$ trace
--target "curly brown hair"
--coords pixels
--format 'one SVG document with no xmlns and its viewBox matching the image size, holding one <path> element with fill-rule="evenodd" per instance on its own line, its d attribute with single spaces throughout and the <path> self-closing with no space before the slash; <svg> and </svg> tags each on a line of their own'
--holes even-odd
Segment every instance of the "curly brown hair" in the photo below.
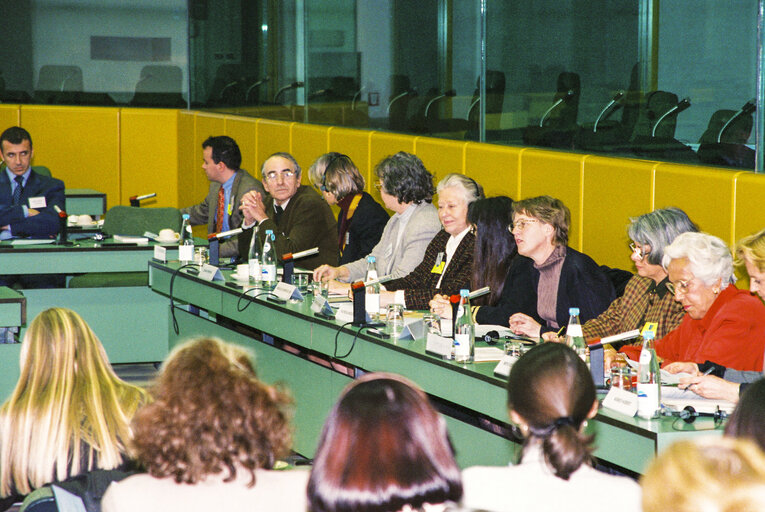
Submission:
<svg viewBox="0 0 765 512">
<path fill-rule="evenodd" d="M 133 446 L 137 457 L 153 477 L 173 477 L 176 482 L 194 484 L 211 475 L 227 471 L 225 482 L 235 480 L 237 470 L 248 470 L 251 476 L 250 486 L 255 485 L 255 468 L 272 468 L 277 459 L 287 454 L 291 445 L 291 431 L 286 410 L 291 401 L 287 394 L 258 380 L 249 353 L 242 348 L 214 338 L 199 338 L 176 348 L 165 362 L 152 390 L 155 401 L 139 410 L 135 416 Z"/>
</svg>

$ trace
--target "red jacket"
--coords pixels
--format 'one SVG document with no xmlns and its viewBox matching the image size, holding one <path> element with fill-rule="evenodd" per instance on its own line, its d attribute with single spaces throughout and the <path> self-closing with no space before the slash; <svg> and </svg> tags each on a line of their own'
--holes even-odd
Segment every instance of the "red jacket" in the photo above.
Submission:
<svg viewBox="0 0 765 512">
<path fill-rule="evenodd" d="M 656 353 L 667 363 L 677 361 L 703 363 L 708 360 L 731 369 L 749 371 L 762 371 L 765 348 L 765 307 L 760 299 L 729 284 L 719 295 L 702 319 L 692 319 L 687 313 L 678 327 L 656 342 Z M 631 358 L 638 359 L 640 347 L 624 347 L 623 351 Z"/>
</svg>

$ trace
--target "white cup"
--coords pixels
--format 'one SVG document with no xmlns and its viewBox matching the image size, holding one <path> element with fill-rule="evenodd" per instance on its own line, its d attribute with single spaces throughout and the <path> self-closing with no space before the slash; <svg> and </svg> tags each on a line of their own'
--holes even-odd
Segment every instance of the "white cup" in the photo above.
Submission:
<svg viewBox="0 0 765 512">
<path fill-rule="evenodd" d="M 246 264 L 240 264 L 236 266 L 235 278 L 242 281 L 249 280 L 249 264 L 245 263 Z"/>
<path fill-rule="evenodd" d="M 77 225 L 80 226 L 87 226 L 92 225 L 93 221 L 92 217 L 90 215 L 84 214 L 83 215 L 79 215 L 77 218 Z"/>
<path fill-rule="evenodd" d="M 159 240 L 166 242 L 170 242 L 178 240 L 179 236 L 174 230 L 169 228 L 166 228 L 159 231 L 158 236 Z"/>
</svg>

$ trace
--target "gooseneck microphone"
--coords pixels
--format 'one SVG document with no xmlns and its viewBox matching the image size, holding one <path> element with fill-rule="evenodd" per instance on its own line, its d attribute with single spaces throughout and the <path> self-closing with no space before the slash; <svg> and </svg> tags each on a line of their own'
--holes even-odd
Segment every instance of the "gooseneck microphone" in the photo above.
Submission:
<svg viewBox="0 0 765 512">
<path fill-rule="evenodd" d="M 285 92 L 289 90 L 296 89 L 304 86 L 304 82 L 300 81 L 296 81 L 279 89 L 274 96 L 273 103 L 276 103 L 280 95 Z"/>
<path fill-rule="evenodd" d="M 456 96 L 456 90 L 452 89 L 436 96 L 428 102 L 425 109 L 425 113 L 424 115 L 426 119 L 428 116 L 429 110 L 432 104 L 441 99 L 445 97 L 452 97 Z"/>
<path fill-rule="evenodd" d="M 597 128 L 600 121 L 608 111 L 609 115 L 614 111 L 622 106 L 621 104 L 616 104 L 625 96 L 625 91 L 622 90 L 616 93 L 616 94 L 606 106 L 602 109 L 597 118 L 594 124 L 593 129 L 593 133 L 597 132 Z M 610 111 L 610 110 L 614 105 L 618 105 L 614 109 Z"/>
<path fill-rule="evenodd" d="M 542 116 L 539 122 L 539 127 L 543 127 L 545 121 L 549 115 L 556 107 L 572 98 L 575 94 L 574 90 L 568 90 L 564 96 L 560 98 L 549 108 L 545 112 Z"/>
<path fill-rule="evenodd" d="M 754 98 L 750 100 L 737 112 L 726 122 L 718 133 L 717 139 L 717 143 L 720 143 L 723 134 L 730 124 L 737 118 L 743 115 L 747 115 L 753 113 L 756 109 L 756 99 Z"/>
<path fill-rule="evenodd" d="M 246 91 L 245 96 L 245 101 L 249 101 L 249 97 L 252 90 L 270 81 L 270 77 L 266 76 L 266 77 L 253 83 L 254 84 L 250 85 Z"/>
<path fill-rule="evenodd" d="M 671 108 L 656 121 L 658 122 L 655 123 L 651 133 L 651 137 L 655 137 L 655 133 L 658 127 L 662 121 L 666 118 L 671 115 L 676 115 L 683 111 L 691 106 L 691 102 L 689 97 L 686 97 L 678 102 L 676 105 Z"/>
</svg>

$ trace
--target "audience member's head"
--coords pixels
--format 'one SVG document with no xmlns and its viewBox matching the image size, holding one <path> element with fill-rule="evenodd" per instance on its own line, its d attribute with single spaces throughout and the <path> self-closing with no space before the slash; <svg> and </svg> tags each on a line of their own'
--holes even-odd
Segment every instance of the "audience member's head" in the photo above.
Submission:
<svg viewBox="0 0 765 512">
<path fill-rule="evenodd" d="M 0 148 L 2 148 L 2 143 L 5 142 L 16 145 L 20 144 L 24 141 L 29 141 L 30 149 L 32 148 L 32 141 L 30 133 L 26 129 L 16 126 L 5 129 L 0 136 Z"/>
<path fill-rule="evenodd" d="M 9 399 L 0 407 L 0 494 L 7 495 L 14 490 L 23 494 L 55 480 L 62 480 L 92 469 L 112 469 L 121 465 L 130 435 L 130 421 L 135 411 L 146 396 L 141 389 L 123 382 L 114 374 L 101 343 L 85 321 L 76 312 L 63 308 L 52 308 L 42 312 L 32 321 L 25 333 L 20 355 L 21 371 L 19 380 Z"/>
<path fill-rule="evenodd" d="M 473 259 L 474 263 L 471 281 L 471 288 L 475 290 L 488 285 L 491 290 L 490 294 L 476 300 L 472 303 L 477 305 L 488 304 L 496 304 L 502 292 L 510 264 L 517 252 L 515 239 L 509 229 L 512 225 L 512 199 L 506 196 L 500 196 L 476 200 L 470 204 L 468 211 L 468 220 L 476 229 L 476 236 Z"/>
<path fill-rule="evenodd" d="M 757 293 L 761 297 L 765 296 L 765 228 L 757 233 L 743 238 L 736 244 L 735 252 L 736 260 L 736 265 L 745 267 L 749 278 L 750 288 L 750 292 Z"/>
<path fill-rule="evenodd" d="M 513 202 L 514 224 L 516 218 L 523 218 L 524 222 L 533 221 L 538 221 L 553 228 L 552 239 L 552 245 L 567 245 L 571 218 L 570 211 L 560 200 L 549 196 L 540 196 Z"/>
<path fill-rule="evenodd" d="M 365 186 L 365 180 L 352 160 L 346 155 L 335 152 L 321 155 L 310 167 L 308 173 L 310 182 L 318 189 L 329 204 L 335 204 L 350 195 L 354 195 L 363 191 Z"/>
<path fill-rule="evenodd" d="M 212 161 L 217 164 L 221 162 L 229 169 L 236 172 L 240 167 L 242 159 L 240 149 L 235 141 L 231 137 L 225 136 L 209 136 L 202 144 L 202 149 L 211 148 L 211 153 Z"/>
<path fill-rule="evenodd" d="M 643 491 L 643 512 L 755 512 L 765 510 L 765 456 L 751 440 L 710 437 L 693 441 L 678 441 L 671 445 L 653 461 L 641 480 Z"/>
<path fill-rule="evenodd" d="M 15 126 L 7 129 L 0 134 L 0 156 L 10 172 L 17 176 L 21 176 L 26 173 L 30 166 L 33 155 L 32 139 L 28 131 L 20 127 Z"/>
<path fill-rule="evenodd" d="M 308 487 L 309 506 L 312 512 L 366 511 L 397 511 L 407 506 L 415 510 L 427 503 L 436 504 L 452 501 L 458 502 L 462 495 L 461 475 L 453 456 L 444 421 L 430 404 L 425 394 L 411 382 L 399 376 L 388 374 L 368 374 L 350 384 L 330 413 L 321 435 Z"/>
<path fill-rule="evenodd" d="M 586 365 L 573 349 L 558 343 L 546 343 L 534 347 L 520 358 L 512 368 L 508 382 L 508 404 L 511 420 L 519 426 L 526 439 L 524 451 L 532 447 L 540 449 L 547 464 L 556 476 L 566 480 L 583 464 L 590 460 L 592 438 L 582 432 L 587 420 L 597 413 L 598 403 L 592 377 Z"/>
<path fill-rule="evenodd" d="M 735 410 L 729 419 L 725 429 L 726 436 L 749 438 L 758 443 L 761 449 L 765 450 L 765 379 L 761 379 L 747 387 L 740 397 Z"/>
<path fill-rule="evenodd" d="M 404 152 L 399 152 L 394 155 L 388 156 L 378 163 L 375 169 L 375 173 L 379 181 L 380 190 L 383 195 L 383 199 L 388 209 L 393 209 L 386 200 L 385 194 L 402 204 L 419 204 L 423 202 L 430 203 L 435 192 L 433 185 L 433 176 L 425 167 L 422 161 L 415 155 Z"/>
<path fill-rule="evenodd" d="M 641 247 L 641 253 L 645 252 L 646 261 L 652 265 L 661 265 L 665 247 L 671 244 L 677 236 L 685 232 L 697 232 L 698 228 L 690 219 L 684 211 L 675 207 L 658 209 L 631 219 L 628 231 L 628 237 Z M 644 246 L 648 246 L 647 250 L 643 250 Z"/>
<path fill-rule="evenodd" d="M 275 204 L 282 205 L 296 194 L 300 186 L 301 176 L 301 169 L 297 161 L 291 154 L 284 152 L 278 152 L 269 156 L 264 162 L 261 169 L 264 189 L 273 197 Z"/>
<path fill-rule="evenodd" d="M 285 408 L 289 401 L 285 395 L 257 379 L 249 353 L 242 348 L 213 338 L 201 338 L 177 347 L 163 365 L 152 390 L 154 402 L 138 411 L 133 424 L 134 436 L 133 444 L 137 457 L 154 478 L 172 477 L 176 482 L 194 484 L 204 480 L 207 475 L 222 475 L 225 481 L 234 481 L 239 471 L 251 474 L 250 486 L 255 484 L 255 470 L 259 468 L 271 469 L 277 459 L 287 454 L 291 444 L 291 432 Z"/>
</svg>

